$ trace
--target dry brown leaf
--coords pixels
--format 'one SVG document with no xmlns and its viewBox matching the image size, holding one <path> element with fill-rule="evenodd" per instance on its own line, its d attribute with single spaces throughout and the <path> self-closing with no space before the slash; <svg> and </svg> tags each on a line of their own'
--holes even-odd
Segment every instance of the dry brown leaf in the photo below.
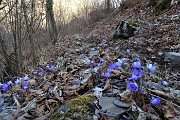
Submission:
<svg viewBox="0 0 180 120">
<path fill-rule="evenodd" d="M 156 90 L 150 90 L 150 89 L 148 90 L 152 92 L 152 93 L 162 97 L 168 97 L 170 96 L 162 91 Z"/>
<path fill-rule="evenodd" d="M 130 104 L 133 105 L 131 104 L 135 104 L 135 102 L 132 98 L 132 94 L 131 91 L 127 90 L 125 91 L 124 92 L 119 94 L 119 95 L 121 99 L 121 100 L 125 101 Z"/>
<path fill-rule="evenodd" d="M 110 87 L 110 83 L 108 82 L 110 82 L 108 78 L 106 81 L 106 83 L 103 89 L 104 90 L 108 90 Z"/>
<path fill-rule="evenodd" d="M 29 85 L 32 86 L 33 86 L 37 85 L 37 81 L 34 79 L 30 79 L 29 81 Z"/>
<path fill-rule="evenodd" d="M 174 110 L 174 108 L 172 104 L 170 103 L 168 103 L 166 107 L 167 107 L 165 116 L 167 117 L 165 118 L 173 118 L 176 114 Z"/>
<path fill-rule="evenodd" d="M 45 106 L 45 104 L 40 106 L 38 104 L 36 112 L 38 116 L 42 116 L 43 115 L 45 111 L 44 112 Z"/>
<path fill-rule="evenodd" d="M 123 73 L 117 70 L 112 70 L 112 73 L 116 76 L 118 76 Z"/>
<path fill-rule="evenodd" d="M 32 93 L 31 93 L 26 97 L 26 101 L 29 101 L 36 97 L 37 97 L 38 94 L 34 92 Z"/>
</svg>

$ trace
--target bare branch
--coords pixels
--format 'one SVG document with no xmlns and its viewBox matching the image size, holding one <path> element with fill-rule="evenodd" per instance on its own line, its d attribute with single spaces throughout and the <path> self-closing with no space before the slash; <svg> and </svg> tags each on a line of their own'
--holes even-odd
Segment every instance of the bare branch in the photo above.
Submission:
<svg viewBox="0 0 180 120">
<path fill-rule="evenodd" d="M 6 14 L 0 21 L 0 22 L 3 21 L 4 17 L 5 19 L 7 15 L 12 11 L 13 7 L 17 4 L 18 0 L 16 0 L 16 1 L 9 10 Z"/>
</svg>

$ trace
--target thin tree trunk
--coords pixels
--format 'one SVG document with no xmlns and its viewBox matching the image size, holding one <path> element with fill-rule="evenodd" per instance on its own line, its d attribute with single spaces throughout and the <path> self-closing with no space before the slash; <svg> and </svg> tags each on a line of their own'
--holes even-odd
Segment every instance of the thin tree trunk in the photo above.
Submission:
<svg viewBox="0 0 180 120">
<path fill-rule="evenodd" d="M 32 25 L 30 23 L 29 25 L 28 18 L 28 17 L 26 9 L 26 5 L 24 0 L 21 0 L 21 3 L 23 7 L 24 16 L 26 25 L 27 32 L 28 36 L 31 46 L 31 52 L 33 61 L 33 65 L 36 65 L 37 63 L 36 55 L 35 51 L 35 47 L 33 39 Z"/>
<path fill-rule="evenodd" d="M 47 23 L 50 34 L 50 38 L 52 39 L 54 44 L 57 42 L 57 36 L 58 36 L 56 24 L 53 11 L 53 1 L 51 0 L 46 0 L 46 16 L 47 14 L 46 19 Z"/>
</svg>

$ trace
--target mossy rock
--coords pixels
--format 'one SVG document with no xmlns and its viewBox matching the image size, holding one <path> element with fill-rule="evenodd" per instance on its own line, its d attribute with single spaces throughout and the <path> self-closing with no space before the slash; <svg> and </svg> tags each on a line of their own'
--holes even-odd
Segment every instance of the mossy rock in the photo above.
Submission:
<svg viewBox="0 0 180 120">
<path fill-rule="evenodd" d="M 113 39 L 128 39 L 133 36 L 139 32 L 140 28 L 138 24 L 138 23 L 135 22 L 130 20 L 124 20 L 120 22 L 119 23 L 116 27 L 114 32 L 113 33 Z"/>
<path fill-rule="evenodd" d="M 88 116 L 91 111 L 90 106 L 89 108 L 88 103 L 93 102 L 93 98 L 92 95 L 86 95 L 82 96 L 79 96 L 78 98 L 67 101 L 67 102 L 64 104 L 70 108 L 67 112 L 60 112 L 60 111 L 58 108 L 55 113 L 50 116 L 49 120 L 64 120 L 68 118 L 73 119 L 78 119 L 80 120 L 86 118 L 86 116 Z"/>
<path fill-rule="evenodd" d="M 155 9 L 158 14 L 162 11 L 166 9 L 170 6 L 171 0 L 159 0 L 156 5 Z"/>
</svg>

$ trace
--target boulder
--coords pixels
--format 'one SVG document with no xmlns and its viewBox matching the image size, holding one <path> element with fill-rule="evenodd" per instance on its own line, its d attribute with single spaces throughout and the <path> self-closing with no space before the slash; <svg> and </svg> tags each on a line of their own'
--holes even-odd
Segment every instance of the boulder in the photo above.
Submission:
<svg viewBox="0 0 180 120">
<path fill-rule="evenodd" d="M 137 24 L 137 23 L 134 22 L 129 20 L 124 20 L 120 22 L 116 27 L 114 32 L 113 33 L 113 38 L 118 38 L 127 39 L 133 36 L 137 33 L 138 33 L 140 29 Z"/>
<path fill-rule="evenodd" d="M 164 60 L 165 62 L 169 62 L 173 65 L 175 65 L 180 66 L 180 53 L 173 52 L 169 52 L 165 54 L 165 59 Z"/>
</svg>

